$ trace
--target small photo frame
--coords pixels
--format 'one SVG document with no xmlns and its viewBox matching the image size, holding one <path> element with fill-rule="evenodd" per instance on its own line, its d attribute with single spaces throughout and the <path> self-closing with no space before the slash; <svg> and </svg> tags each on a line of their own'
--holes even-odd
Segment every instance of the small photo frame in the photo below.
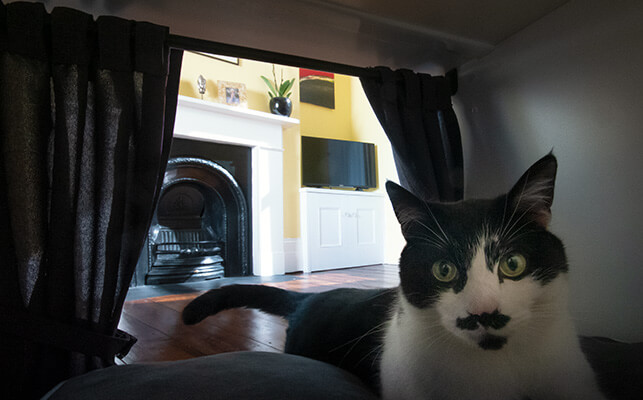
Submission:
<svg viewBox="0 0 643 400">
<path fill-rule="evenodd" d="M 223 81 L 217 81 L 218 87 L 218 98 L 220 103 L 232 106 L 237 106 L 247 108 L 247 98 L 246 85 L 242 83 Z"/>
</svg>

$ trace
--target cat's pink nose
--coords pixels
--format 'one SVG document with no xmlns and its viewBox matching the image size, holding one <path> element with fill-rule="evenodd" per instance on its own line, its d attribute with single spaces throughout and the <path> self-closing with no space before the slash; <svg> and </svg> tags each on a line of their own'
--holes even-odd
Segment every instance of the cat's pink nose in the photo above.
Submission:
<svg viewBox="0 0 643 400">
<path fill-rule="evenodd" d="M 469 314 L 474 315 L 491 314 L 497 311 L 499 307 L 499 305 L 497 301 L 493 299 L 480 299 L 472 304 L 471 303 L 467 310 Z"/>
</svg>

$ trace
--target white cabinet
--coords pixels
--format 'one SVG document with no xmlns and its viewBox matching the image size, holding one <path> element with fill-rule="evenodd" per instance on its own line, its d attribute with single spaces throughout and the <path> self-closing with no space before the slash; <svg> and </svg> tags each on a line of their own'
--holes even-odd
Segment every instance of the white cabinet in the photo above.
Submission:
<svg viewBox="0 0 643 400">
<path fill-rule="evenodd" d="M 302 188 L 300 192 L 301 204 L 301 224 L 303 267 L 304 272 L 377 264 L 384 262 L 383 240 L 384 236 L 384 212 L 385 196 L 379 193 L 310 188 Z"/>
</svg>

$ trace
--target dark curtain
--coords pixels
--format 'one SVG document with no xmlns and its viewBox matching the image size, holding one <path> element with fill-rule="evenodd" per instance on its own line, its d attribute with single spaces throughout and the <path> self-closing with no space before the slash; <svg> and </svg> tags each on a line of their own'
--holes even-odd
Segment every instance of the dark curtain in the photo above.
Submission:
<svg viewBox="0 0 643 400">
<path fill-rule="evenodd" d="M 63 379 L 114 363 L 114 356 L 128 351 L 136 339 L 117 329 L 122 307 L 150 221 L 167 160 L 173 125 L 181 54 L 169 55 L 167 28 L 113 17 L 101 17 L 95 20 L 89 15 L 71 9 L 56 8 L 49 15 L 41 3 L 0 3 L 0 366 L 4 380 L 2 398 L 37 398 Z"/>
<path fill-rule="evenodd" d="M 401 185 L 424 200 L 448 202 L 463 200 L 463 159 L 460 132 L 456 116 L 452 108 L 451 97 L 454 90 L 454 81 L 444 76 L 433 76 L 406 70 L 393 71 L 387 67 L 368 68 L 360 78 L 363 87 L 372 107 L 391 143 L 397 170 Z"/>
</svg>

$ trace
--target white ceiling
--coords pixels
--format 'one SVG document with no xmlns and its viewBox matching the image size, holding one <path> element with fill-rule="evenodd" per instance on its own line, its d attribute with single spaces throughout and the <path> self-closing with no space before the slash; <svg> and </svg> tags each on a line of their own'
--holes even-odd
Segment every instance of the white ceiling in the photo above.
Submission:
<svg viewBox="0 0 643 400">
<path fill-rule="evenodd" d="M 437 64 L 447 68 L 459 65 L 472 58 L 486 54 L 501 42 L 569 1 L 570 0 L 533 0 L 529 1 L 511 0 L 367 0 L 296 0 L 314 7 L 322 8 L 360 20 L 355 34 L 370 34 L 373 40 L 385 42 L 390 52 L 400 54 L 398 58 L 416 66 L 423 65 L 424 60 L 429 54 L 435 57 Z M 404 54 L 406 48 L 411 55 Z"/>
<path fill-rule="evenodd" d="M 406 0 L 399 1 L 379 0 L 303 0 L 313 4 L 323 4 L 327 6 L 335 6 L 347 13 L 354 12 L 362 14 L 366 18 L 376 18 L 394 25 L 420 31 L 433 32 L 439 32 L 479 42 L 495 45 L 568 1 L 569 0 L 540 0 L 536 1 L 496 0 Z"/>
<path fill-rule="evenodd" d="M 491 51 L 498 43 L 559 7 L 568 0 L 361 0 L 283 0 L 277 1 L 251 0 L 43 0 L 48 9 L 61 5 L 83 10 L 96 16 L 108 14 L 169 26 L 174 34 L 358 66 L 387 65 L 391 67 L 431 71 L 449 69 Z M 4 0 L 6 4 L 15 0 Z"/>
</svg>

